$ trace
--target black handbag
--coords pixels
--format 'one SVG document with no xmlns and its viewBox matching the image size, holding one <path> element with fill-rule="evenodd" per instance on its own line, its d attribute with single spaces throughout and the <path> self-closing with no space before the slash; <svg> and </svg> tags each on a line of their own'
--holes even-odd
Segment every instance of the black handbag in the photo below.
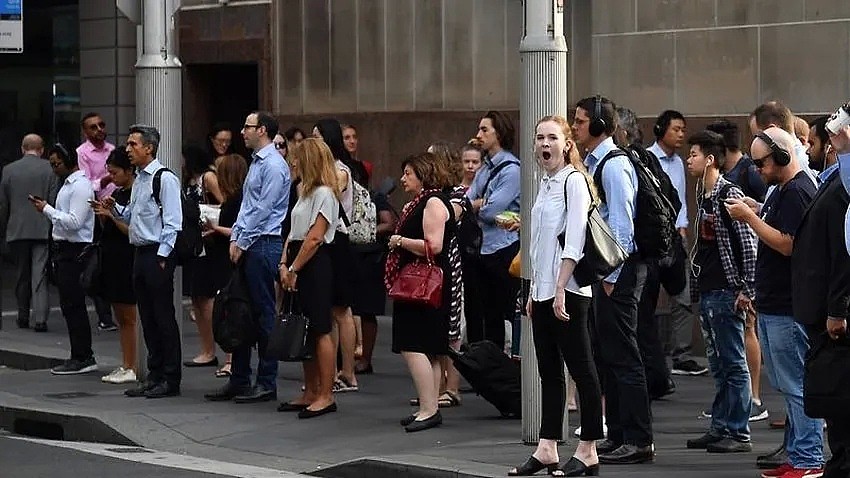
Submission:
<svg viewBox="0 0 850 478">
<path fill-rule="evenodd" d="M 842 337 L 837 340 L 832 340 L 825 332 L 812 340 L 814 345 L 808 352 L 806 357 L 803 392 L 804 398 L 804 408 L 806 415 L 812 418 L 843 419 L 850 418 L 850 409 L 847 405 L 850 401 L 850 337 Z"/>
<path fill-rule="evenodd" d="M 610 228 L 600 215 L 596 205 L 592 204 L 588 213 L 588 220 L 586 230 L 586 239 L 583 252 L 583 256 L 578 262 L 574 270 L 573 275 L 578 285 L 582 287 L 599 282 L 613 272 L 628 259 L 628 254 L 615 238 Z M 561 233 L 558 237 L 559 243 L 564 248 L 565 234 Z M 564 185 L 564 194 L 566 203 L 566 186 L 569 174 Z M 590 187 L 588 183 L 588 191 L 590 194 Z"/>
<path fill-rule="evenodd" d="M 288 309 L 279 313 L 274 328 L 270 334 L 264 355 L 266 359 L 288 362 L 298 362 L 310 360 L 312 356 L 311 348 L 308 342 L 309 319 L 306 315 L 293 311 L 294 300 L 294 293 L 288 293 Z"/>
</svg>

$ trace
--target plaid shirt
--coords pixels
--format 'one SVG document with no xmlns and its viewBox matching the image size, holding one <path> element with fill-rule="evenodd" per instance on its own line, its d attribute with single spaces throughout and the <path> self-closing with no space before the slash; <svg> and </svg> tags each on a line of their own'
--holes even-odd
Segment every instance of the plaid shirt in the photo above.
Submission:
<svg viewBox="0 0 850 478">
<path fill-rule="evenodd" d="M 733 226 L 735 230 L 733 234 L 726 228 L 726 223 L 720 218 L 721 210 L 725 207 L 720 198 L 720 191 L 729 182 L 721 176 L 710 193 L 710 199 L 717 218 L 714 225 L 721 263 L 728 283 L 732 289 L 738 292 L 742 292 L 751 299 L 755 299 L 755 273 L 758 242 L 757 236 L 747 224 L 737 221 L 733 221 Z M 738 271 L 738 265 L 735 259 L 732 247 L 732 238 L 734 234 L 740 242 L 741 258 L 743 271 Z M 728 191 L 727 198 L 741 199 L 745 196 L 739 187 L 735 186 Z"/>
</svg>

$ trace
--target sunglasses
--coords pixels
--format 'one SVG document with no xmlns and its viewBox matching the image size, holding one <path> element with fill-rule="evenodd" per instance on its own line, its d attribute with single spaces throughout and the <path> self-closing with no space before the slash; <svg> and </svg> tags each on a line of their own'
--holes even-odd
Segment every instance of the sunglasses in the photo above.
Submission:
<svg viewBox="0 0 850 478">
<path fill-rule="evenodd" d="M 87 127 L 91 130 L 104 129 L 105 129 L 106 125 L 106 123 L 101 121 L 102 122 L 91 124 Z"/>
<path fill-rule="evenodd" d="M 769 153 L 769 154 L 761 158 L 752 158 L 752 161 L 754 165 L 757 169 L 761 169 L 763 168 L 765 164 L 765 160 L 770 157 L 774 153 Z"/>
</svg>

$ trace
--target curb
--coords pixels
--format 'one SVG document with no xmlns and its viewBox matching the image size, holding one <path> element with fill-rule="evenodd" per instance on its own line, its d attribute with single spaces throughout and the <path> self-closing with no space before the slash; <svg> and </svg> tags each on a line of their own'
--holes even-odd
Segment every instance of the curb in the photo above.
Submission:
<svg viewBox="0 0 850 478">
<path fill-rule="evenodd" d="M 58 358 L 50 357 L 12 350 L 0 349 L 0 364 L 10 368 L 27 371 L 36 370 L 49 369 L 61 364 L 65 360 Z"/>
<path fill-rule="evenodd" d="M 0 427 L 17 434 L 34 437 L 56 440 L 93 442 L 123 446 L 141 446 L 96 418 L 83 415 L 71 415 L 40 410 L 0 405 Z"/>
<path fill-rule="evenodd" d="M 373 478 L 394 478 L 400 476 L 408 478 L 475 478 L 503 476 L 504 472 L 501 467 L 494 468 L 494 474 L 483 474 L 464 470 L 464 462 L 453 463 L 448 460 L 439 459 L 439 463 L 413 463 L 403 461 L 397 458 L 381 457 L 367 457 L 337 464 L 307 474 L 313 476 L 325 478 L 360 478 L 366 476 Z"/>
</svg>

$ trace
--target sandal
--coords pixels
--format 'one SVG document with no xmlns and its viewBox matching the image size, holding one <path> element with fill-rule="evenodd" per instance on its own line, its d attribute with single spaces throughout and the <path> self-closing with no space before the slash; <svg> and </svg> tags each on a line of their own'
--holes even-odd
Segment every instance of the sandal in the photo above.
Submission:
<svg viewBox="0 0 850 478">
<path fill-rule="evenodd" d="M 339 376 L 335 381 L 332 388 L 333 393 L 358 392 L 360 388 L 355 384 L 351 384 L 343 377 Z"/>
<path fill-rule="evenodd" d="M 459 395 L 447 390 L 438 398 L 438 408 L 447 408 L 459 406 L 461 405 L 461 399 Z"/>
<path fill-rule="evenodd" d="M 228 378 L 232 375 L 231 368 L 231 361 L 226 361 L 224 365 L 214 373 L 216 378 Z"/>
</svg>

